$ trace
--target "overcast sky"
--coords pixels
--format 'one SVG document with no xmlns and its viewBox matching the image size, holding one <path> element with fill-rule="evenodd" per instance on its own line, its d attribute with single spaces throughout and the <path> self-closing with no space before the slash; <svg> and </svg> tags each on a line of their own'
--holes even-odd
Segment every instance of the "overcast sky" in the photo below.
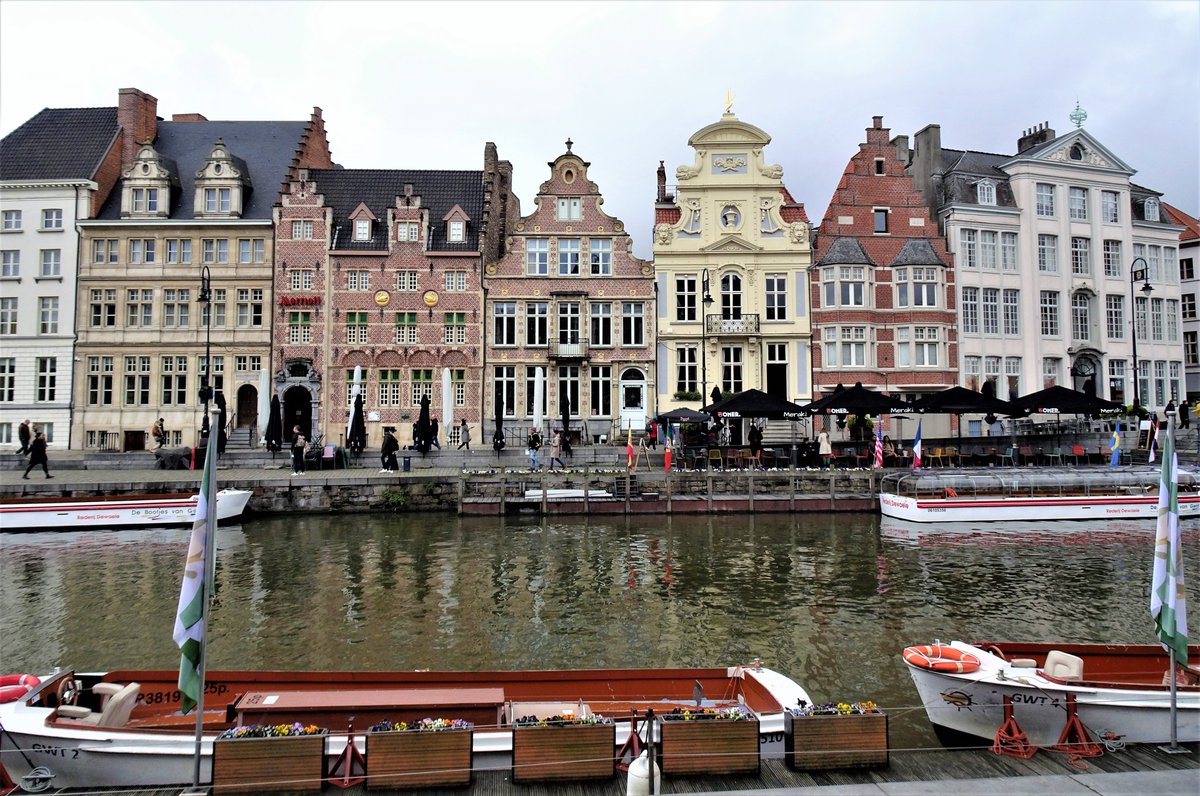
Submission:
<svg viewBox="0 0 1200 796">
<path fill-rule="evenodd" d="M 912 134 L 929 123 L 941 124 L 943 146 L 1012 154 L 1022 130 L 1045 121 L 1064 134 L 1077 99 L 1088 114 L 1085 129 L 1138 172 L 1133 179 L 1193 215 L 1200 213 L 1200 2 L 822 2 L 452 3 L 207 2 L 75 3 L 4 1 L 0 3 L 0 132 L 7 133 L 45 107 L 113 106 L 120 87 L 137 87 L 159 98 L 159 116 L 198 111 L 211 119 L 306 119 L 313 106 L 322 107 L 335 161 L 349 168 L 481 169 L 484 143 L 492 140 L 512 166 L 524 213 L 569 136 L 606 199 L 604 209 L 627 223 L 639 256 L 649 256 L 656 168 L 664 159 L 671 184 L 676 166 L 692 162 L 689 135 L 720 117 L 727 89 L 734 92 L 734 113 L 772 135 L 767 161 L 783 165 L 785 184 L 817 223 L 873 115 L 881 115 L 893 134 Z"/>
</svg>

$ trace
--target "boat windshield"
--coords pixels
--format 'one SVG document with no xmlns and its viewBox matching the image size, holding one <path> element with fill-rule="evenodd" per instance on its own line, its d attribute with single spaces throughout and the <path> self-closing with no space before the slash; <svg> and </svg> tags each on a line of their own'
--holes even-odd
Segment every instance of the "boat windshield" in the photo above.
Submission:
<svg viewBox="0 0 1200 796">
<path fill-rule="evenodd" d="M 948 495 L 966 498 L 986 496 L 1040 496 L 1157 494 L 1161 473 L 1157 467 L 1104 469 L 1024 468 L 978 471 L 960 470 L 903 472 L 887 474 L 881 480 L 880 492 L 916 498 L 944 497 Z M 1200 492 L 1200 473 L 1191 468 L 1180 468 L 1178 489 L 1182 492 Z"/>
</svg>

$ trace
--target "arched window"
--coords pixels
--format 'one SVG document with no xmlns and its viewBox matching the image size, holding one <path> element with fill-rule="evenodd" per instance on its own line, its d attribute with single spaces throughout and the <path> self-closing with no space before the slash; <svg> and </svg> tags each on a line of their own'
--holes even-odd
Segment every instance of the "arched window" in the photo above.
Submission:
<svg viewBox="0 0 1200 796">
<path fill-rule="evenodd" d="M 1083 159 L 1084 149 L 1080 144 L 1076 143 L 1070 149 L 1069 156 L 1071 160 L 1079 161 Z"/>
<path fill-rule="evenodd" d="M 736 274 L 726 274 L 721 279 L 722 319 L 740 319 L 742 315 L 742 289 L 741 278 Z"/>
<path fill-rule="evenodd" d="M 1160 215 L 1159 210 L 1160 206 L 1157 198 L 1151 197 L 1146 199 L 1144 206 L 1144 214 L 1145 220 L 1156 222 L 1160 220 Z"/>
<path fill-rule="evenodd" d="M 996 205 L 995 185 L 990 181 L 984 180 L 977 183 L 977 202 L 981 205 Z"/>
</svg>

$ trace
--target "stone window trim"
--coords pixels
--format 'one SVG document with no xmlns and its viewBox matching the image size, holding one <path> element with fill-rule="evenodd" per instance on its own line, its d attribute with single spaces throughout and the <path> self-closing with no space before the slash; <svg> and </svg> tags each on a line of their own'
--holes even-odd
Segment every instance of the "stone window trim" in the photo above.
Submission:
<svg viewBox="0 0 1200 796">
<path fill-rule="evenodd" d="M 455 205 L 443 216 L 442 220 L 445 225 L 446 243 L 464 243 L 467 239 L 467 233 L 470 217 L 459 205 Z"/>
</svg>

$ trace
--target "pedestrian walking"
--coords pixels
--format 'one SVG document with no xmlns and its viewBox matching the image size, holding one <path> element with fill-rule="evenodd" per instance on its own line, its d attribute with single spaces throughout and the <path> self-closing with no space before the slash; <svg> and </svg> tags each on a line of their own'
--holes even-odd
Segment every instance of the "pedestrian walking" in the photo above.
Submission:
<svg viewBox="0 0 1200 796">
<path fill-rule="evenodd" d="M 154 425 L 152 431 L 152 433 L 156 441 L 156 448 L 163 448 L 166 442 L 165 419 L 160 417 Z"/>
<path fill-rule="evenodd" d="M 832 450 L 830 438 L 827 431 L 823 430 L 818 435 L 817 439 L 819 447 L 819 453 L 822 465 L 822 469 L 829 469 L 832 454 Z"/>
<path fill-rule="evenodd" d="M 47 479 L 53 478 L 48 469 L 48 465 L 47 444 L 43 432 L 38 431 L 33 440 L 30 447 L 30 461 L 23 475 L 23 479 L 28 479 L 30 471 L 37 466 L 41 465 Z"/>
<path fill-rule="evenodd" d="M 457 449 L 462 449 L 465 447 L 468 452 L 470 451 L 470 430 L 466 420 L 463 418 L 460 423 L 460 443 Z"/>
<path fill-rule="evenodd" d="M 439 437 L 439 422 L 438 418 L 434 417 L 430 421 L 430 430 L 432 446 L 437 448 L 440 452 L 441 448 Z"/>
<path fill-rule="evenodd" d="M 542 439 L 540 434 L 534 426 L 531 430 L 527 444 L 527 451 L 530 461 L 530 470 L 535 471 L 539 470 L 541 466 L 540 456 L 539 451 L 542 444 Z"/>
<path fill-rule="evenodd" d="M 1190 423 L 1188 402 L 1184 401 L 1180 403 L 1178 410 L 1179 420 L 1179 427 L 1183 429 L 1189 428 Z"/>
<path fill-rule="evenodd" d="M 19 425 L 18 436 L 20 444 L 20 448 L 15 453 L 24 455 L 29 453 L 32 440 L 31 421 L 28 418 Z"/>
<path fill-rule="evenodd" d="M 297 424 L 293 429 L 294 436 L 291 448 L 293 460 L 293 469 L 292 476 L 304 475 L 306 471 L 305 456 L 305 452 L 307 441 L 300 431 L 300 428 Z"/>
<path fill-rule="evenodd" d="M 560 469 L 565 469 L 565 464 L 561 458 L 562 450 L 563 436 L 561 431 L 555 431 L 550 448 L 549 466 L 551 471 L 554 471 L 556 461 Z"/>
<path fill-rule="evenodd" d="M 646 430 L 646 440 L 650 449 L 656 449 L 658 436 L 657 431 L 657 424 L 653 418 L 647 423 Z"/>
</svg>

